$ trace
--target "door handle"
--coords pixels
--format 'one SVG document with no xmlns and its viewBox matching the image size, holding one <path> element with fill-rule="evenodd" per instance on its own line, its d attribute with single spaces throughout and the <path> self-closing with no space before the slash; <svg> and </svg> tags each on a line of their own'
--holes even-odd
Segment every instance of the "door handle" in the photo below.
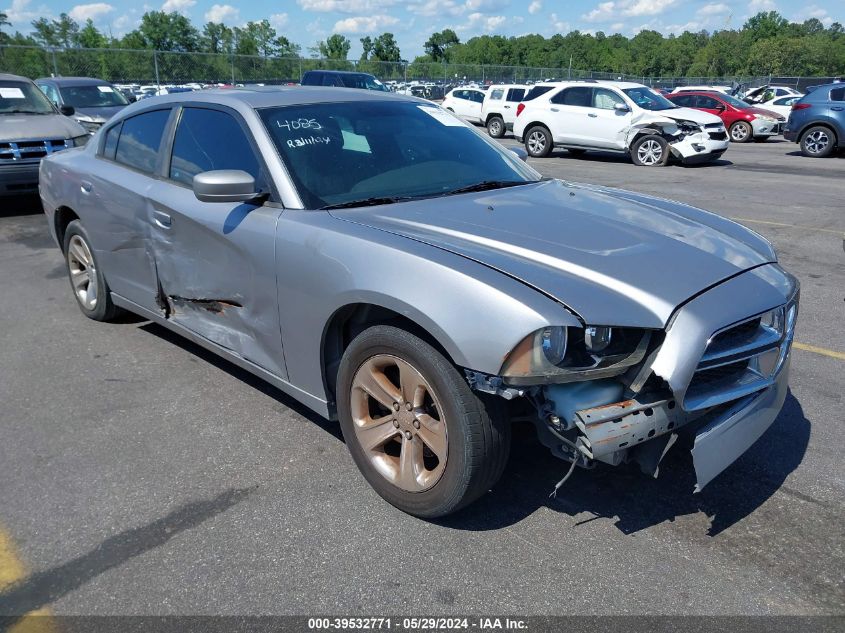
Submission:
<svg viewBox="0 0 845 633">
<path fill-rule="evenodd" d="M 593 113 L 588 113 L 588 116 L 592 118 L 597 118 L 597 114 Z"/>
<path fill-rule="evenodd" d="M 85 181 L 81 181 L 80 187 L 81 191 L 81 192 L 87 194 L 92 192 L 93 186 L 91 182 Z"/>
<path fill-rule="evenodd" d="M 832 105 L 831 110 L 838 111 L 842 111 L 844 107 L 840 106 L 833 106 Z"/>
<path fill-rule="evenodd" d="M 505 109 L 510 109 L 510 106 L 509 105 L 505 105 L 504 108 Z"/>
<path fill-rule="evenodd" d="M 153 222 L 161 228 L 166 229 L 170 229 L 172 225 L 172 219 L 170 215 L 162 211 L 154 210 L 153 213 Z"/>
<path fill-rule="evenodd" d="M 551 111 L 553 112 L 557 112 L 560 110 L 557 108 L 551 108 Z"/>
</svg>

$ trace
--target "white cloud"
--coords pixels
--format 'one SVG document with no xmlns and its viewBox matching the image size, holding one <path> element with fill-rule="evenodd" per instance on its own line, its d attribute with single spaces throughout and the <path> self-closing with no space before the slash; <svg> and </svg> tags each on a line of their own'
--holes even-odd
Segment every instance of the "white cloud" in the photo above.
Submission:
<svg viewBox="0 0 845 633">
<path fill-rule="evenodd" d="M 220 23 L 229 21 L 230 22 L 239 21 L 239 10 L 231 5 L 226 5 L 214 4 L 205 14 L 205 20 L 209 22 Z"/>
<path fill-rule="evenodd" d="M 562 33 L 566 33 L 571 30 L 569 22 L 560 19 L 556 13 L 552 13 L 550 17 L 553 26 L 556 32 Z"/>
<path fill-rule="evenodd" d="M 801 22 L 811 18 L 816 18 L 828 28 L 833 23 L 833 19 L 826 10 L 814 4 L 809 6 L 795 15 L 794 20 Z"/>
<path fill-rule="evenodd" d="M 473 31 L 482 30 L 489 33 L 494 31 L 503 25 L 508 19 L 504 16 L 487 16 L 479 12 L 476 12 L 469 15 L 467 24 L 457 28 L 458 30 L 465 31 Z"/>
<path fill-rule="evenodd" d="M 161 10 L 167 13 L 175 12 L 183 14 L 187 14 L 188 10 L 196 4 L 196 0 L 165 0 L 161 8 Z"/>
<path fill-rule="evenodd" d="M 528 8 L 528 12 L 533 15 L 538 13 L 542 8 L 542 0 L 533 0 L 530 4 Z"/>
<path fill-rule="evenodd" d="M 466 5 L 455 0 L 416 0 L 406 5 L 407 10 L 418 15 L 427 17 L 461 16 L 466 10 Z"/>
<path fill-rule="evenodd" d="M 90 3 L 92 4 L 75 5 L 68 13 L 69 17 L 78 22 L 85 22 L 89 19 L 95 20 L 100 17 L 113 11 L 115 7 L 106 3 Z"/>
<path fill-rule="evenodd" d="M 622 22 L 617 22 L 610 25 L 610 30 L 615 33 L 621 31 L 624 27 L 624 23 Z"/>
<path fill-rule="evenodd" d="M 30 10 L 29 7 L 31 0 L 12 0 L 11 6 L 2 11 L 6 13 L 8 21 L 14 25 L 22 22 L 27 23 L 41 16 L 43 12 Z"/>
<path fill-rule="evenodd" d="M 333 31 L 340 33 L 358 34 L 363 33 L 372 33 L 378 30 L 398 23 L 398 19 L 389 15 L 384 14 L 380 15 L 351 17 L 336 22 Z"/>
<path fill-rule="evenodd" d="M 277 29 L 281 29 L 287 26 L 289 22 L 289 17 L 288 13 L 278 13 L 270 16 L 269 21 L 272 26 Z"/>
<path fill-rule="evenodd" d="M 716 16 L 725 14 L 730 12 L 731 10 L 729 6 L 723 3 L 711 3 L 703 6 L 696 11 L 697 15 L 704 16 Z"/>
<path fill-rule="evenodd" d="M 606 22 L 621 16 L 629 17 L 659 15 L 676 4 L 679 0 L 610 0 L 599 4 L 592 10 L 581 16 L 587 22 Z"/>
<path fill-rule="evenodd" d="M 655 30 L 659 30 L 662 33 L 666 34 L 671 33 L 677 35 L 679 35 L 686 31 L 697 32 L 701 30 L 704 25 L 700 22 L 694 20 L 683 24 L 672 24 Z"/>
<path fill-rule="evenodd" d="M 370 13 L 391 6 L 395 5 L 395 0 L 296 0 L 300 7 L 305 11 L 324 12 L 359 13 L 357 14 Z"/>
<path fill-rule="evenodd" d="M 748 6 L 748 10 L 754 13 L 762 11 L 769 11 L 777 9 L 775 2 L 772 0 L 750 0 Z"/>
<path fill-rule="evenodd" d="M 491 13 L 496 12 L 506 7 L 510 4 L 510 0 L 466 0 L 464 5 L 468 11 L 475 13 Z"/>
</svg>

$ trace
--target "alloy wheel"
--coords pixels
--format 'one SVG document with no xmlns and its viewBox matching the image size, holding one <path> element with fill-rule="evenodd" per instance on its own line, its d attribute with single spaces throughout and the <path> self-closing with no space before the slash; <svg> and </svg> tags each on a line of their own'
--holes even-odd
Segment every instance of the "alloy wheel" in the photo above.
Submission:
<svg viewBox="0 0 845 633">
<path fill-rule="evenodd" d="M 744 124 L 740 123 L 732 127 L 730 131 L 732 140 L 739 142 L 746 140 L 749 134 L 748 127 Z"/>
<path fill-rule="evenodd" d="M 528 140 L 528 144 L 530 151 L 534 154 L 538 154 L 542 152 L 545 147 L 546 142 L 546 138 L 543 133 L 538 131 L 534 131 L 529 135 Z"/>
<path fill-rule="evenodd" d="M 78 235 L 74 235 L 69 241 L 67 257 L 72 286 L 79 302 L 86 310 L 92 310 L 96 307 L 98 299 L 98 280 L 93 257 L 87 243 Z"/>
<path fill-rule="evenodd" d="M 659 142 L 652 139 L 650 139 L 643 142 L 637 149 L 637 157 L 642 165 L 650 166 L 658 164 L 661 160 L 663 153 L 663 149 Z"/>
<path fill-rule="evenodd" d="M 422 492 L 434 486 L 443 474 L 448 456 L 447 423 L 437 397 L 430 384 L 419 371 L 406 361 L 393 355 L 379 354 L 368 359 L 357 370 L 353 378 L 351 394 L 351 410 L 356 438 L 365 455 L 377 472 L 400 489 L 411 492 Z"/>
<path fill-rule="evenodd" d="M 827 147 L 830 141 L 829 137 L 823 130 L 818 130 L 813 132 L 806 137 L 804 144 L 806 149 L 809 153 L 816 154 L 822 153 Z"/>
</svg>

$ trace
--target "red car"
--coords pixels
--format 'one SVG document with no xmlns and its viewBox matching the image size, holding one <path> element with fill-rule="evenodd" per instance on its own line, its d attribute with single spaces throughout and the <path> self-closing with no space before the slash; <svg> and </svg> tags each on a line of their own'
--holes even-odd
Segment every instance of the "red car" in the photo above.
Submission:
<svg viewBox="0 0 845 633">
<path fill-rule="evenodd" d="M 786 119 L 782 116 L 774 112 L 750 105 L 734 97 L 717 92 L 703 92 L 685 92 L 667 95 L 667 98 L 679 106 L 699 109 L 716 115 L 720 117 L 728 130 L 731 141 L 741 143 L 753 140 L 758 141 L 764 141 L 770 137 L 780 134 Z"/>
</svg>

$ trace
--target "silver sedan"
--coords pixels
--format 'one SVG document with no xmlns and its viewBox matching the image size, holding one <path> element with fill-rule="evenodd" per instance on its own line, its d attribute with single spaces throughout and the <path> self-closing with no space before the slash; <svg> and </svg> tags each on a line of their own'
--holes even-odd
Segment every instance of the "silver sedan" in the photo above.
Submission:
<svg viewBox="0 0 845 633">
<path fill-rule="evenodd" d="M 770 243 L 751 231 L 715 215 L 680 204 L 627 192 L 543 178 L 522 160 L 436 105 L 409 97 L 347 89 L 296 87 L 216 91 L 170 95 L 132 104 L 104 126 L 86 147 L 53 155 L 41 163 L 40 192 L 51 231 L 65 256 L 71 287 L 84 315 L 107 321 L 125 309 L 167 327 L 261 377 L 320 414 L 338 420 L 354 461 L 378 494 L 402 510 L 425 518 L 446 515 L 482 496 L 499 478 L 508 457 L 511 418 L 533 419 L 541 441 L 572 469 L 634 462 L 654 476 L 661 458 L 681 435 L 691 439 L 699 490 L 743 453 L 772 423 L 784 402 L 798 299 L 798 282 L 780 267 Z"/>
</svg>

